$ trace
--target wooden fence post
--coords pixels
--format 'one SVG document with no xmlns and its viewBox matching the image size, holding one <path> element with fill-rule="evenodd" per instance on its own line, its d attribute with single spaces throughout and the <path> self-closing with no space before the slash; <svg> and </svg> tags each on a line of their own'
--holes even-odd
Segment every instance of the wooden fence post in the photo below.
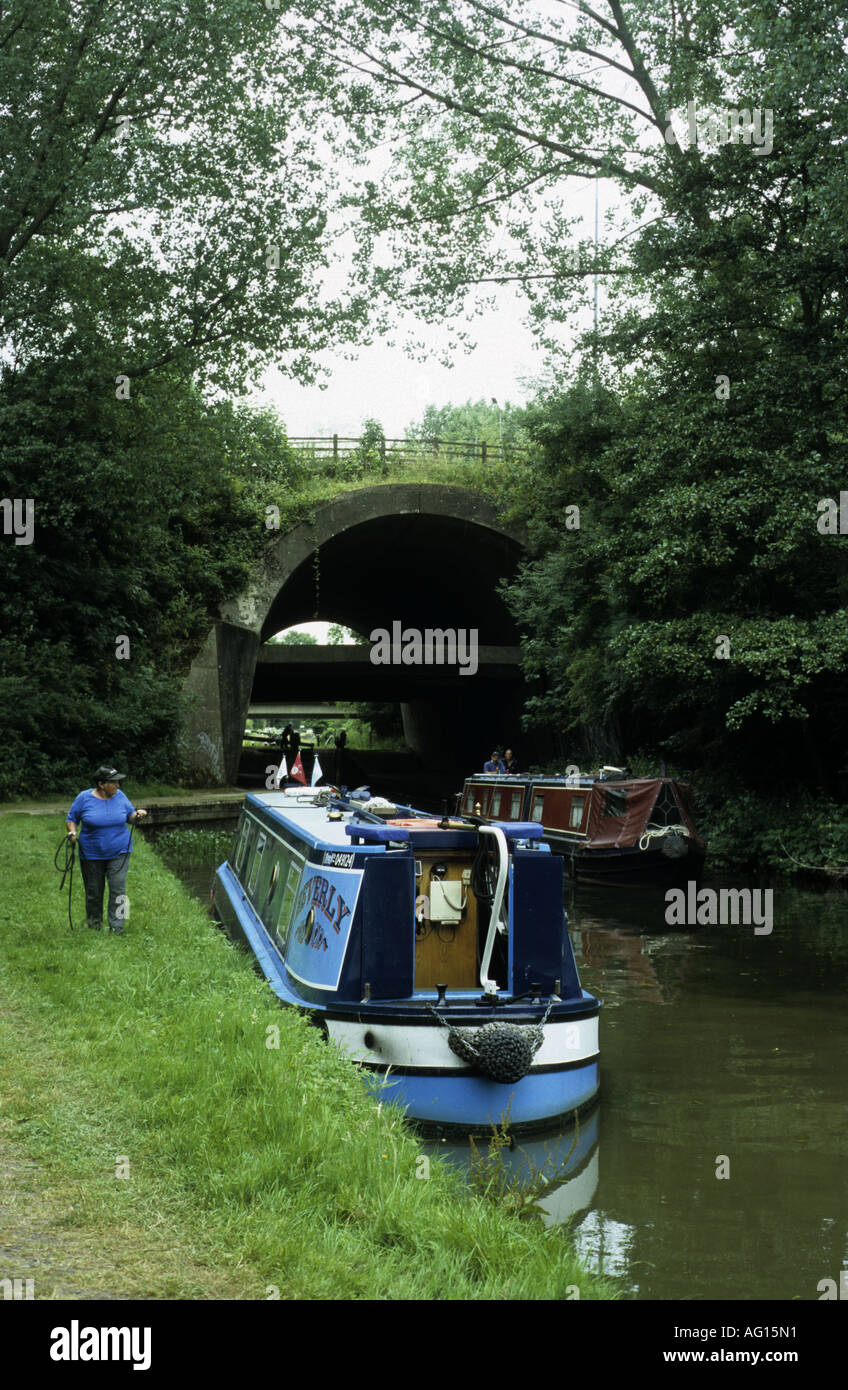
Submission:
<svg viewBox="0 0 848 1390">
<path fill-rule="evenodd" d="M 338 435 L 334 432 L 333 439 L 333 459 L 336 460 L 338 459 L 339 447 L 339 439 Z"/>
</svg>

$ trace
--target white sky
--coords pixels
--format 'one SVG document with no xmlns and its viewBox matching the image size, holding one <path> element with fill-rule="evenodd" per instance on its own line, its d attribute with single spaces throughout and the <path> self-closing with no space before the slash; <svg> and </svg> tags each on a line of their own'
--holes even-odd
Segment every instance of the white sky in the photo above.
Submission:
<svg viewBox="0 0 848 1390">
<path fill-rule="evenodd" d="M 378 420 L 388 438 L 403 438 L 407 426 L 420 419 L 428 405 L 462 404 L 471 399 L 523 405 L 534 395 L 534 384 L 542 378 L 546 362 L 525 321 L 526 303 L 515 286 L 492 286 L 498 308 L 463 325 L 477 344 L 472 351 L 457 349 L 448 368 L 440 360 L 452 338 L 451 331 L 405 319 L 397 329 L 398 347 L 382 341 L 362 350 L 353 362 L 341 354 L 323 354 L 318 360 L 330 371 L 326 386 L 303 387 L 274 368 L 269 369 L 251 400 L 275 407 L 291 436 L 359 436 L 366 417 Z M 575 185 L 571 210 L 581 215 L 582 225 L 574 231 L 579 238 L 592 237 L 594 224 L 594 180 Z M 605 208 L 614 214 L 620 200 L 611 184 L 602 180 L 599 188 L 600 238 L 603 243 Z M 410 336 L 426 344 L 433 354 L 423 363 L 407 355 L 400 344 Z M 591 312 L 581 315 L 561 333 L 564 342 L 570 345 L 577 333 L 591 326 Z M 603 312 L 603 288 L 601 284 L 599 306 Z"/>
<path fill-rule="evenodd" d="M 469 399 L 523 404 L 533 393 L 532 380 L 542 374 L 543 360 L 529 330 L 522 322 L 524 307 L 515 291 L 508 286 L 498 291 L 499 310 L 475 321 L 469 326 L 478 346 L 470 353 L 458 349 L 452 367 L 443 367 L 437 356 L 451 337 L 448 331 L 416 324 L 416 336 L 433 347 L 434 357 L 424 364 L 407 356 L 401 346 L 391 347 L 382 341 L 362 350 L 356 361 L 324 355 L 322 361 L 332 372 L 326 388 L 300 386 L 273 368 L 267 372 L 256 399 L 272 404 L 284 420 L 289 435 L 338 435 L 357 437 L 366 418 L 378 419 L 388 438 L 402 438 L 408 425 L 419 419 L 428 405 L 462 404 Z"/>
</svg>

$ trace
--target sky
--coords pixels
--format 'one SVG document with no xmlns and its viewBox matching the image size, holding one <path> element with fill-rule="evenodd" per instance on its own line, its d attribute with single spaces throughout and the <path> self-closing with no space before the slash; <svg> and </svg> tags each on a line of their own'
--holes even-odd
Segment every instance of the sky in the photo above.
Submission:
<svg viewBox="0 0 848 1390">
<path fill-rule="evenodd" d="M 274 406 L 291 436 L 360 436 L 364 419 L 378 419 L 387 438 L 404 438 L 406 427 L 420 419 L 428 405 L 462 404 L 468 400 L 522 405 L 533 397 L 535 385 L 545 376 L 545 359 L 526 321 L 526 302 L 514 286 L 493 287 L 497 307 L 463 325 L 477 344 L 470 352 L 461 347 L 453 352 L 450 367 L 441 363 L 452 337 L 449 328 L 427 325 L 408 318 L 399 322 L 396 347 L 383 340 L 361 350 L 353 362 L 342 353 L 321 355 L 320 363 L 330 371 L 325 386 L 303 387 L 273 367 L 266 372 L 251 401 Z M 594 223 L 594 180 L 575 188 L 572 211 L 581 215 L 580 237 L 591 237 Z M 411 335 L 432 350 L 432 356 L 424 363 L 407 355 L 400 344 Z M 611 185 L 601 180 L 599 195 L 602 239 L 605 206 L 612 213 L 616 194 Z M 582 315 L 563 331 L 563 342 L 570 344 L 578 331 L 590 326 L 591 313 Z"/>
<path fill-rule="evenodd" d="M 544 362 L 528 327 L 523 324 L 524 307 L 516 291 L 506 286 L 498 292 L 498 310 L 472 322 L 471 330 L 477 344 L 473 352 L 458 349 L 449 368 L 437 359 L 450 337 L 448 330 L 415 324 L 416 335 L 434 349 L 431 360 L 423 363 L 406 356 L 402 347 L 380 342 L 362 350 L 355 362 L 324 354 L 323 361 L 331 374 L 326 388 L 301 386 L 273 368 L 267 371 L 256 399 L 272 404 L 281 416 L 290 436 L 338 435 L 358 437 L 365 418 L 378 419 L 388 438 L 403 438 L 407 426 L 420 418 L 428 405 L 460 404 L 469 399 L 523 404 L 533 393 L 533 380 L 542 375 Z"/>
</svg>

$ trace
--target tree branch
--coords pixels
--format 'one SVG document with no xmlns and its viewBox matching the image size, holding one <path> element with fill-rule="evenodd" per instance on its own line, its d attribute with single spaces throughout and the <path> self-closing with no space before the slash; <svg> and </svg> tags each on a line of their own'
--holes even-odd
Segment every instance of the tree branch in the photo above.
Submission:
<svg viewBox="0 0 848 1390">
<path fill-rule="evenodd" d="M 482 58 L 493 65 L 512 69 L 535 76 L 540 76 L 588 92 L 592 95 L 629 109 L 652 125 L 659 126 L 655 117 L 624 98 L 597 88 L 573 76 L 520 60 L 500 57 L 478 46 L 462 40 L 456 36 L 427 24 L 397 7 L 392 7 L 394 13 L 406 20 L 410 20 L 417 29 L 441 39 L 460 51 Z M 467 0 L 476 8 L 491 14 L 496 14 L 489 7 Z M 524 31 L 535 35 L 537 31 Z M 632 78 L 634 74 L 627 73 Z"/>
<path fill-rule="evenodd" d="M 370 71 L 372 79 L 386 74 L 394 84 L 417 91 L 449 110 L 468 116 L 479 122 L 489 122 L 493 128 L 501 129 L 533 144 L 567 156 L 572 160 L 583 160 L 597 171 L 616 174 L 628 186 L 637 185 L 646 187 L 659 195 L 662 185 L 644 172 L 633 172 L 608 156 L 596 157 L 584 151 L 580 151 L 539 133 L 533 133 L 501 114 L 492 114 L 435 90 L 395 67 L 385 59 L 378 57 L 358 43 L 353 48 L 379 71 Z M 318 21 L 316 27 L 336 40 L 336 31 Z"/>
</svg>

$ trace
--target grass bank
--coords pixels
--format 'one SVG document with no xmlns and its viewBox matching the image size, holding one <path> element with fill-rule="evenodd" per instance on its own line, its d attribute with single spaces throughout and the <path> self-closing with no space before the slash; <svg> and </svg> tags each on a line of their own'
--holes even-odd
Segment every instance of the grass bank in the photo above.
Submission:
<svg viewBox="0 0 848 1390">
<path fill-rule="evenodd" d="M 124 937 L 69 928 L 51 861 L 63 827 L 57 818 L 7 815 L 0 831 L 0 937 L 0 1066 L 6 1079 L 0 1123 L 0 1159 L 6 1171 L 5 1224 L 13 1213 L 12 1234 L 3 1240 L 16 1277 L 35 1277 L 37 1299 L 70 1296 L 54 1251 L 64 1249 L 76 1296 L 126 1298 L 438 1299 L 565 1299 L 575 1285 L 582 1299 L 615 1297 L 612 1286 L 580 1269 L 564 1232 L 518 1216 L 469 1193 L 449 1168 L 432 1159 L 426 1179 L 417 1138 L 390 1107 L 378 1108 L 368 1099 L 354 1068 L 293 1011 L 282 1011 L 247 959 L 212 928 L 206 914 L 142 841 L 136 846 L 128 882 L 130 913 Z M 75 887 L 75 921 L 83 916 Z"/>
</svg>

